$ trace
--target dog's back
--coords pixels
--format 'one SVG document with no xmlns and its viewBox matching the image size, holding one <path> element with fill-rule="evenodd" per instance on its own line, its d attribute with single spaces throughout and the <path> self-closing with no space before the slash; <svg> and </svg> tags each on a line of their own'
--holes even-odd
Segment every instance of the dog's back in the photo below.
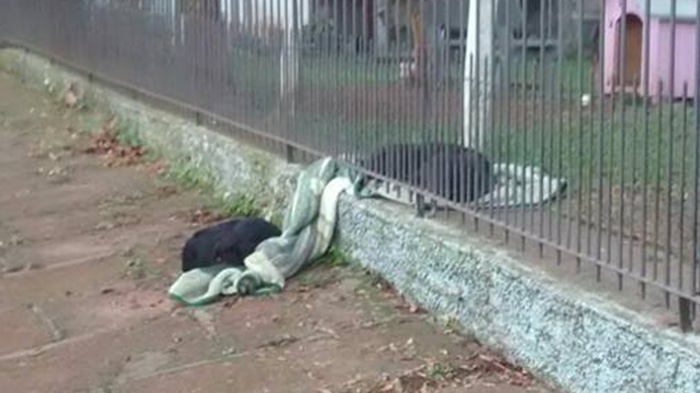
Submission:
<svg viewBox="0 0 700 393">
<path fill-rule="evenodd" d="M 493 187 L 494 181 L 493 168 L 491 163 L 485 155 L 474 149 L 452 145 L 437 147 L 427 161 L 423 163 L 419 176 L 424 187 L 432 193 L 449 201 L 457 203 L 467 203 L 472 202 L 489 193 Z"/>
<path fill-rule="evenodd" d="M 261 218 L 247 218 L 245 219 L 233 219 L 201 230 L 195 233 L 186 243 L 182 253 L 182 270 L 186 272 L 190 270 L 220 264 L 228 264 L 234 266 L 243 266 L 244 259 L 255 251 L 258 245 L 266 239 L 280 235 L 281 231 L 274 225 Z"/>
<path fill-rule="evenodd" d="M 379 174 L 404 183 L 424 188 L 434 194 L 453 202 L 460 203 L 472 202 L 491 191 L 494 181 L 492 164 L 484 154 L 474 149 L 460 146 L 455 144 L 433 144 L 397 144 L 381 147 L 366 159 L 361 161 L 362 166 Z"/>
</svg>

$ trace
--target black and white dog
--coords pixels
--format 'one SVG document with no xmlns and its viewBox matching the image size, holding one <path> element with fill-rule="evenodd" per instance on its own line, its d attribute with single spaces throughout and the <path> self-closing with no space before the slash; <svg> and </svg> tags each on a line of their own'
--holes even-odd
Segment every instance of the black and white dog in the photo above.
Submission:
<svg viewBox="0 0 700 393">
<path fill-rule="evenodd" d="M 280 236 L 281 232 L 279 228 L 263 219 L 259 218 L 245 218 L 241 219 L 234 219 L 197 231 L 186 243 L 182 253 L 182 268 L 183 272 L 198 268 L 202 268 L 220 264 L 226 264 L 236 267 L 243 267 L 245 258 L 254 252 L 258 245 L 269 238 Z"/>
<path fill-rule="evenodd" d="M 485 155 L 475 149 L 452 144 L 397 144 L 385 146 L 372 153 L 368 158 L 360 159 L 361 166 L 381 175 L 428 191 L 432 194 L 454 203 L 469 203 L 477 200 L 491 191 L 495 183 L 492 164 Z"/>
</svg>

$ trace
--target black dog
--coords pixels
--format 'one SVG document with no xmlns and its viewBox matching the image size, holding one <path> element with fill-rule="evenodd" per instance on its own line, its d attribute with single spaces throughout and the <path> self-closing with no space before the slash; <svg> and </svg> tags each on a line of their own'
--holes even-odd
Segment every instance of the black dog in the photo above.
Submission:
<svg viewBox="0 0 700 393">
<path fill-rule="evenodd" d="M 240 267 L 244 266 L 244 259 L 255 251 L 256 247 L 262 242 L 268 238 L 280 236 L 281 232 L 279 228 L 263 219 L 259 218 L 246 218 L 244 219 L 235 219 L 198 231 L 187 241 L 182 253 L 182 271 L 186 272 L 193 269 L 223 264 Z"/>
<path fill-rule="evenodd" d="M 492 165 L 485 155 L 474 149 L 451 144 L 397 144 L 382 147 L 368 158 L 359 162 L 362 166 L 386 177 L 424 189 L 437 196 L 456 203 L 466 203 L 474 201 L 487 194 L 491 191 L 495 182 Z"/>
</svg>

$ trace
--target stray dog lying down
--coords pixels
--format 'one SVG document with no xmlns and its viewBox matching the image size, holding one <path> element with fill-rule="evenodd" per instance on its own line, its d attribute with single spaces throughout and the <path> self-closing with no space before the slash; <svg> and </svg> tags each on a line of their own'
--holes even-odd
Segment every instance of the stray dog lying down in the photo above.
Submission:
<svg viewBox="0 0 700 393">
<path fill-rule="evenodd" d="M 489 193 L 496 183 L 493 171 L 493 165 L 484 154 L 474 149 L 451 144 L 396 144 L 382 147 L 368 157 L 359 159 L 359 165 L 383 176 L 414 186 L 424 189 L 437 196 L 456 203 L 467 203 L 472 202 Z"/>
<path fill-rule="evenodd" d="M 267 239 L 281 235 L 281 229 L 261 218 L 243 218 L 241 219 L 234 219 L 197 231 L 186 243 L 182 253 L 182 271 L 186 272 L 198 268 L 202 268 L 221 264 L 225 264 L 235 267 L 243 267 L 245 258 L 254 252 L 258 245 Z"/>
</svg>

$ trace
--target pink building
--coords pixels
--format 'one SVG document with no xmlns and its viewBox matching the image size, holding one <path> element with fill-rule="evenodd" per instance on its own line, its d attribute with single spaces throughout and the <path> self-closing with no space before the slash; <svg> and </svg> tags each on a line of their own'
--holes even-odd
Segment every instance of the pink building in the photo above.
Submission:
<svg viewBox="0 0 700 393">
<path fill-rule="evenodd" d="M 674 85 L 670 87 L 672 60 L 672 0 L 652 0 L 649 12 L 645 9 L 645 0 L 627 0 L 624 7 L 625 0 L 606 0 L 605 29 L 604 33 L 605 57 L 603 64 L 605 72 L 604 77 L 605 94 L 608 94 L 622 85 L 621 78 L 624 73 L 624 86 L 628 90 L 636 90 L 641 94 L 644 88 L 645 63 L 645 33 L 649 32 L 649 93 L 653 98 L 659 95 L 659 82 L 663 86 L 661 92 L 666 98 L 670 94 L 677 98 L 683 97 L 684 86 L 687 86 L 688 97 L 693 98 L 695 93 L 695 84 L 697 5 L 696 0 L 676 0 L 675 76 Z M 625 73 L 620 72 L 621 38 L 620 30 L 623 24 L 623 18 L 627 19 L 624 33 L 625 41 Z M 646 14 L 650 15 L 649 20 L 645 19 Z"/>
</svg>

